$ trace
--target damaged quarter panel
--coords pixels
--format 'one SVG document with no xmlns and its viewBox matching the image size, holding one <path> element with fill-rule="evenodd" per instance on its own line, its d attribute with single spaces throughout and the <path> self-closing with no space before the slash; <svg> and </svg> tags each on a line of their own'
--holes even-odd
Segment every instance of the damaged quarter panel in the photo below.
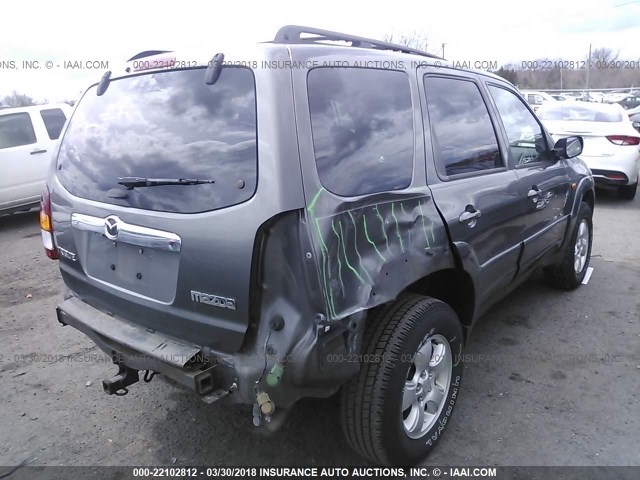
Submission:
<svg viewBox="0 0 640 480">
<path fill-rule="evenodd" d="M 297 125 L 307 207 L 306 211 L 327 315 L 330 320 L 340 319 L 393 299 L 409 285 L 432 272 L 454 266 L 446 232 L 426 182 L 422 124 L 416 86 L 410 72 L 367 68 L 320 68 L 293 71 Z M 366 65 L 375 53 L 365 52 L 361 60 Z M 330 56 L 316 62 L 320 65 L 331 60 Z"/>
<path fill-rule="evenodd" d="M 408 192 L 404 195 L 388 195 L 371 196 L 355 201 L 340 201 L 321 187 L 307 211 L 320 271 L 321 286 L 329 317 L 337 319 L 391 300 L 409 285 L 434 270 L 453 266 L 448 257 L 447 237 L 430 195 L 419 195 L 415 192 Z"/>
</svg>

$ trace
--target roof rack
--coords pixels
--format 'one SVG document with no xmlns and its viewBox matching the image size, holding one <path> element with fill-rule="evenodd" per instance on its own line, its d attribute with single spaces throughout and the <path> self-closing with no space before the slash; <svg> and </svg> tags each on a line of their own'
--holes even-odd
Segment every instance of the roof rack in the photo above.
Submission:
<svg viewBox="0 0 640 480">
<path fill-rule="evenodd" d="M 389 50 L 419 55 L 432 58 L 443 59 L 439 56 L 405 46 L 362 37 L 309 27 L 294 25 L 288 25 L 279 29 L 274 39 L 274 43 L 310 44 L 331 41 L 342 41 L 351 43 L 352 47 L 366 48 L 380 50 Z M 305 34 L 310 36 L 303 37 Z"/>
</svg>

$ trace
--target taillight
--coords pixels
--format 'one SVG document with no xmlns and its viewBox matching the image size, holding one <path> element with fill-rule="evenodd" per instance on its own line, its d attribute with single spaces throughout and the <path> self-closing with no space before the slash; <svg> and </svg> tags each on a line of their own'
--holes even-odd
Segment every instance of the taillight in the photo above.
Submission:
<svg viewBox="0 0 640 480">
<path fill-rule="evenodd" d="M 627 177 L 623 174 L 612 173 L 610 174 L 606 174 L 605 176 L 610 179 L 615 180 L 626 180 Z"/>
<path fill-rule="evenodd" d="M 620 135 L 611 135 L 606 137 L 609 141 L 617 145 L 640 145 L 640 137 Z"/>
<path fill-rule="evenodd" d="M 39 215 L 42 239 L 45 249 L 46 255 L 51 259 L 58 259 L 58 254 L 54 244 L 53 231 L 53 227 L 51 215 L 51 209 L 50 194 L 46 185 L 41 195 L 40 210 Z"/>
</svg>

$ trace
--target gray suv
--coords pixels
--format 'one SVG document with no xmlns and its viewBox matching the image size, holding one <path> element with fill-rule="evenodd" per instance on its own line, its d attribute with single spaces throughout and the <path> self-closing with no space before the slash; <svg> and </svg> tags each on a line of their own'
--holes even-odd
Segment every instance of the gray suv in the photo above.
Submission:
<svg viewBox="0 0 640 480">
<path fill-rule="evenodd" d="M 58 259 L 67 294 L 56 310 L 59 323 L 81 330 L 114 359 L 118 373 L 103 383 L 107 394 L 125 395 L 132 384 L 155 375 L 192 390 L 205 402 L 224 401 L 250 405 L 246 414 L 258 426 L 270 426 L 302 397 L 329 397 L 339 392 L 344 433 L 354 449 L 375 463 L 403 465 L 419 462 L 440 438 L 459 396 L 463 366 L 461 352 L 475 322 L 487 309 L 541 267 L 551 286 L 577 289 L 589 267 L 595 182 L 581 159 L 582 138 L 568 137 L 554 142 L 513 85 L 492 74 L 451 68 L 440 58 L 402 46 L 307 27 L 286 26 L 273 39 L 247 50 L 219 49 L 200 59 L 167 51 L 137 54 L 121 72 L 108 73 L 85 93 L 66 129 L 42 197 L 41 224 L 47 255 Z"/>
</svg>

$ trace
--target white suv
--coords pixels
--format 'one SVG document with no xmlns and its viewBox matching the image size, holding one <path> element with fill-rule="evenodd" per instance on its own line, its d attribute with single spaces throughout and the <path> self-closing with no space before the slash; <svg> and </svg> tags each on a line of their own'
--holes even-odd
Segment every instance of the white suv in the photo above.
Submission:
<svg viewBox="0 0 640 480">
<path fill-rule="evenodd" d="M 64 126 L 73 109 L 68 104 L 50 104 L 25 107 L 0 109 L 0 177 L 0 215 L 21 210 L 27 210 L 38 205 L 48 167 Z"/>
</svg>

